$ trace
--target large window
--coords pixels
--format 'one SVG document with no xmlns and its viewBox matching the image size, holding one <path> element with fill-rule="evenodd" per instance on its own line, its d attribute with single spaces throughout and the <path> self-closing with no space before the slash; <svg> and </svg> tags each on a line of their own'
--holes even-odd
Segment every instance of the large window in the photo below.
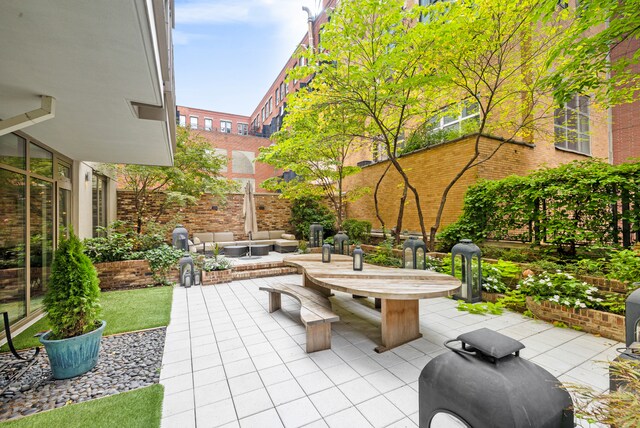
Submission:
<svg viewBox="0 0 640 428">
<path fill-rule="evenodd" d="M 454 106 L 448 107 L 442 110 L 440 114 L 434 117 L 431 122 L 432 124 L 432 131 L 455 131 L 461 133 L 467 133 L 467 127 L 473 126 L 479 117 L 479 108 L 477 102 L 463 102 L 462 104 Z"/>
<path fill-rule="evenodd" d="M 195 116 L 190 116 L 190 128 L 193 129 L 198 129 L 198 118 Z"/>
<path fill-rule="evenodd" d="M 583 154 L 590 155 L 591 153 L 589 127 L 590 110 L 589 109 L 589 97 L 576 94 L 563 108 L 555 109 L 554 120 L 554 125 L 555 147 L 560 149 L 572 151 Z"/>
<path fill-rule="evenodd" d="M 212 131 L 213 126 L 212 125 L 212 119 L 208 118 L 205 118 L 204 123 L 204 130 L 207 131 Z"/>
<path fill-rule="evenodd" d="M 179 118 L 179 125 L 183 127 L 186 127 L 186 116 L 184 115 L 180 115 Z"/>
<path fill-rule="evenodd" d="M 238 123 L 238 134 L 241 135 L 248 135 L 248 124 L 242 123 Z"/>
<path fill-rule="evenodd" d="M 231 133 L 232 129 L 232 123 L 231 121 L 221 120 L 220 123 L 220 131 L 224 133 Z"/>
<path fill-rule="evenodd" d="M 98 228 L 107 226 L 107 178 L 101 175 L 94 173 L 92 179 L 92 206 L 93 228 L 93 235 L 98 236 L 99 232 Z"/>
</svg>

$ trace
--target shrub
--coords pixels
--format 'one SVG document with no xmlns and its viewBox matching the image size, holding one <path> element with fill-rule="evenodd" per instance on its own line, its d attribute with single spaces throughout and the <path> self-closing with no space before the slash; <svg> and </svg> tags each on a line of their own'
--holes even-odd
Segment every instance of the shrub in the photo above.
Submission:
<svg viewBox="0 0 640 428">
<path fill-rule="evenodd" d="M 166 244 L 160 246 L 144 253 L 144 257 L 148 261 L 153 274 L 153 277 L 157 284 L 164 285 L 171 285 L 167 278 L 167 275 L 170 270 L 175 267 L 178 261 L 183 255 L 183 251 L 174 248 Z"/>
<path fill-rule="evenodd" d="M 623 251 L 614 252 L 609 261 L 609 272 L 608 277 L 614 279 L 625 282 L 633 282 L 640 281 L 640 257 L 635 251 L 629 250 L 621 250 Z"/>
<path fill-rule="evenodd" d="M 496 265 L 484 262 L 486 263 L 482 263 L 482 289 L 487 292 L 494 293 L 505 293 L 510 289 L 505 282 L 503 278 L 503 271 Z M 439 271 L 451 275 L 451 254 L 447 254 L 442 260 Z M 456 262 L 455 276 L 461 280 L 462 270 L 461 261 L 459 257 L 456 257 L 455 264 Z M 510 265 L 506 265 L 507 262 L 503 262 L 503 268 L 506 272 L 511 272 L 511 268 Z M 474 258 L 473 260 L 472 267 L 475 273 L 477 270 L 477 264 Z M 509 266 L 509 268 L 504 267 L 505 266 Z"/>
<path fill-rule="evenodd" d="M 393 255 L 393 238 L 389 238 L 381 243 L 376 249 L 373 253 L 369 253 L 365 254 L 365 262 L 381 266 L 398 267 L 402 267 L 402 259 Z"/>
<path fill-rule="evenodd" d="M 372 226 L 370 222 L 366 220 L 348 219 L 343 222 L 342 227 L 346 234 L 348 235 L 351 242 L 367 243 L 369 240 Z"/>
<path fill-rule="evenodd" d="M 48 291 L 44 299 L 44 308 L 48 313 L 48 317 L 52 332 L 50 338 L 55 339 L 69 338 L 90 332 L 99 327 L 99 317 L 101 308 L 99 302 L 100 293 L 99 282 L 96 270 L 91 261 L 83 251 L 83 245 L 75 234 L 70 229 L 68 239 L 61 240 L 56 251 L 52 265 Z"/>
<path fill-rule="evenodd" d="M 207 272 L 230 269 L 234 266 L 231 260 L 223 256 L 220 256 L 216 258 L 209 258 L 205 259 L 202 269 Z"/>
<path fill-rule="evenodd" d="M 296 235 L 299 239 L 309 239 L 309 228 L 312 223 L 318 223 L 322 225 L 325 237 L 334 235 L 335 229 L 335 215 L 326 206 L 322 205 L 317 198 L 309 197 L 302 197 L 294 200 L 291 207 L 291 223 L 295 229 Z"/>
<path fill-rule="evenodd" d="M 108 227 L 99 227 L 98 232 L 99 236 L 93 238 L 85 239 L 84 244 L 86 253 L 94 263 L 111 262 L 120 261 L 129 259 L 134 248 L 134 242 L 129 231 L 124 230 L 124 223 L 120 221 L 112 222 Z"/>
</svg>

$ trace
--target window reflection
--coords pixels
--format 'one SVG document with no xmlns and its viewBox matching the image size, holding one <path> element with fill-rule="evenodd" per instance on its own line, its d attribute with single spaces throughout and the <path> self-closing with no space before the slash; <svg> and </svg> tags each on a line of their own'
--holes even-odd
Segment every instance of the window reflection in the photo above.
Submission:
<svg viewBox="0 0 640 428">
<path fill-rule="evenodd" d="M 42 180 L 31 178 L 30 193 L 30 283 L 31 311 L 41 306 L 48 282 L 53 252 L 53 183 Z"/>
</svg>

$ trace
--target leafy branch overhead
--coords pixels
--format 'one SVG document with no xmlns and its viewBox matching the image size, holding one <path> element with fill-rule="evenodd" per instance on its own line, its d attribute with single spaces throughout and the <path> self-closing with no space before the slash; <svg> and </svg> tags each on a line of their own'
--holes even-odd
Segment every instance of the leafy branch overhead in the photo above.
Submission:
<svg viewBox="0 0 640 428">
<path fill-rule="evenodd" d="M 150 221 L 155 221 L 170 208 L 183 207 L 194 203 L 205 193 L 211 193 L 224 200 L 226 193 L 237 190 L 237 185 L 221 176 L 220 172 L 227 162 L 225 158 L 214 153 L 210 142 L 196 133 L 185 128 L 177 127 L 177 145 L 174 155 L 174 166 L 117 165 L 119 179 L 124 188 L 134 192 L 134 197 L 137 233 L 141 233 L 144 224 Z"/>
</svg>

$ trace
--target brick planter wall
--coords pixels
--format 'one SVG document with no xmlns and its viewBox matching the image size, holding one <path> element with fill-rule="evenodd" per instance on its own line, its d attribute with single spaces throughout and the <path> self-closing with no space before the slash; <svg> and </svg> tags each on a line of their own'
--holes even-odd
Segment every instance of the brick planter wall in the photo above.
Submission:
<svg viewBox="0 0 640 428">
<path fill-rule="evenodd" d="M 227 270 L 209 271 L 211 272 L 202 271 L 202 286 L 212 285 L 231 282 L 233 278 L 232 277 L 232 269 L 225 269 Z"/>
<path fill-rule="evenodd" d="M 95 266 L 98 272 L 98 277 L 100 280 L 100 286 L 101 290 L 112 290 L 149 287 L 154 285 L 154 280 L 147 260 L 129 260 L 127 261 L 96 263 Z M 178 282 L 178 270 L 173 270 L 168 275 L 170 281 Z"/>
<path fill-rule="evenodd" d="M 538 318 L 549 322 L 560 321 L 571 326 L 579 326 L 583 331 L 594 334 L 598 334 L 607 338 L 623 342 L 625 341 L 625 320 L 624 316 L 599 311 L 591 309 L 574 309 L 552 303 L 548 301 L 536 302 L 531 297 L 527 297 L 526 302 L 527 308 Z"/>
</svg>

